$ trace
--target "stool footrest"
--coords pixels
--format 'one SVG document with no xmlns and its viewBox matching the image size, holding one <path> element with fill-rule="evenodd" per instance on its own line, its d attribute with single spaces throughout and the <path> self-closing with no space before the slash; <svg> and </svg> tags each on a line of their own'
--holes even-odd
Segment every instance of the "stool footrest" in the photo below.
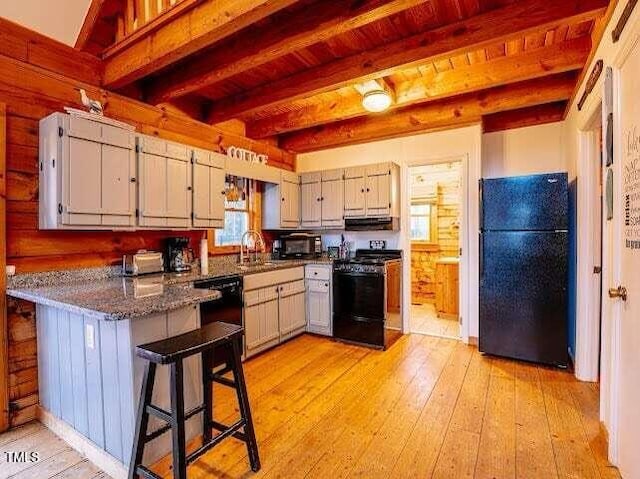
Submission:
<svg viewBox="0 0 640 479">
<path fill-rule="evenodd" d="M 236 388 L 236 382 L 233 380 L 223 377 L 218 374 L 214 374 L 210 376 L 212 381 L 232 388 Z"/>
<path fill-rule="evenodd" d="M 142 465 L 138 465 L 136 469 L 136 473 L 140 476 L 146 479 L 162 479 L 162 476 L 159 475 L 155 473 L 146 467 Z"/>
<path fill-rule="evenodd" d="M 246 421 L 243 419 L 241 419 L 235 423 L 227 428 L 222 432 L 211 439 L 208 443 L 204 444 L 198 449 L 186 457 L 187 465 L 194 461 L 225 439 L 231 436 L 238 431 L 238 430 L 246 425 Z"/>
<path fill-rule="evenodd" d="M 220 432 L 227 430 L 230 427 L 216 421 L 210 421 L 210 426 Z M 238 431 L 237 431 L 232 434 L 232 438 L 233 437 L 239 440 L 246 442 L 247 439 L 245 434 Z"/>
<path fill-rule="evenodd" d="M 171 412 L 169 412 L 154 405 L 150 404 L 151 405 L 147 405 L 146 409 L 148 413 L 160 419 L 169 424 L 173 423 Z"/>
<path fill-rule="evenodd" d="M 145 442 L 151 441 L 155 439 L 164 433 L 170 430 L 172 426 L 172 421 L 170 413 L 169 416 L 169 420 L 167 424 L 159 428 L 145 437 Z M 186 413 L 184 419 L 187 420 L 196 414 L 204 411 L 205 406 L 203 404 L 192 409 Z M 157 408 L 160 411 L 167 413 L 164 410 Z M 150 407 L 156 407 L 154 406 L 147 406 Z M 161 417 L 157 416 L 163 419 L 165 419 Z"/>
</svg>

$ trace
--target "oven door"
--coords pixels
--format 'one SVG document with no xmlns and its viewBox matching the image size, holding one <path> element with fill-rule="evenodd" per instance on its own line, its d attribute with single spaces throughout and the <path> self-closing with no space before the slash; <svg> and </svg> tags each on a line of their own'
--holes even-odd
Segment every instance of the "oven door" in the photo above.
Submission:
<svg viewBox="0 0 640 479">
<path fill-rule="evenodd" d="M 334 314 L 338 316 L 346 316 L 381 321 L 385 319 L 385 280 L 384 275 L 377 273 L 361 273 L 334 271 L 333 275 Z"/>
</svg>

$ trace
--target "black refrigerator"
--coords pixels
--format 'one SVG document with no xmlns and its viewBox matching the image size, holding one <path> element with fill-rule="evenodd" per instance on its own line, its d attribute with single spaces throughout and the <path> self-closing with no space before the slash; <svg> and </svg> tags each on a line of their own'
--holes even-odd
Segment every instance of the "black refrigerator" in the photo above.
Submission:
<svg viewBox="0 0 640 479">
<path fill-rule="evenodd" d="M 564 367 L 568 365 L 567 330 L 568 326 L 569 204 L 567 173 L 537 175 L 481 180 L 480 237 L 480 261 L 479 348 L 483 353 Z"/>
</svg>

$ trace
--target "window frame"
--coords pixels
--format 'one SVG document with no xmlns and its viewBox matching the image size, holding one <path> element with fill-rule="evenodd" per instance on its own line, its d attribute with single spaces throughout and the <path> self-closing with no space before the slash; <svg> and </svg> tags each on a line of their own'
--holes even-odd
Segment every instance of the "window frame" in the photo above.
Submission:
<svg viewBox="0 0 640 479">
<path fill-rule="evenodd" d="M 432 200 L 420 198 L 416 198 L 411 200 L 409 215 L 411 223 L 411 218 L 424 216 L 429 218 L 429 240 L 411 238 L 411 244 L 417 246 L 428 248 L 438 247 L 438 209 L 437 202 Z M 429 211 L 428 215 L 415 215 L 411 214 L 411 206 L 420 206 L 422 205 L 429 205 Z"/>
</svg>

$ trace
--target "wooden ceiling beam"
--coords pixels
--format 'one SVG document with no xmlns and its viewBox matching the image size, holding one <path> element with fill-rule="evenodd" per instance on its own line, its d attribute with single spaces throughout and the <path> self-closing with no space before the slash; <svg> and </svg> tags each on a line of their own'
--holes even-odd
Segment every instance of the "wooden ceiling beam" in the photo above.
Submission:
<svg viewBox="0 0 640 479">
<path fill-rule="evenodd" d="M 562 121 L 566 107 L 568 101 L 561 101 L 552 103 L 492 114 L 484 116 L 482 120 L 483 128 L 484 133 L 488 133 L 538 125 Z"/>
<path fill-rule="evenodd" d="M 584 66 L 591 48 L 590 38 L 585 36 L 557 44 L 468 66 L 437 73 L 428 79 L 424 78 L 399 83 L 394 88 L 396 100 L 392 106 L 392 110 L 474 91 L 580 69 Z M 353 97 L 332 101 L 326 101 L 300 109 L 286 112 L 247 123 L 247 136 L 254 138 L 262 138 L 307 128 L 323 124 L 370 114 L 362 106 L 360 95 L 354 94 Z"/>
<path fill-rule="evenodd" d="M 300 98 L 307 97 L 355 83 L 388 75 L 397 70 L 449 58 L 459 54 L 518 38 L 530 33 L 548 30 L 562 24 L 577 23 L 599 17 L 605 12 L 609 0 L 579 0 L 552 2 L 545 0 L 522 0 L 511 5 L 433 30 L 419 34 L 364 52 L 330 62 L 221 100 L 215 103 L 208 122 L 217 122 L 262 110 Z"/>
<path fill-rule="evenodd" d="M 99 21 L 102 10 L 105 0 L 91 0 L 91 1 L 82 26 L 75 43 L 75 48 L 84 52 L 91 39 L 92 34 L 96 25 Z"/>
<path fill-rule="evenodd" d="M 300 0 L 202 0 L 196 7 L 184 10 L 182 14 L 156 29 L 152 29 L 112 55 L 105 57 L 104 86 L 111 89 L 119 88 L 148 75 L 203 49 L 258 21 L 294 4 Z"/>
<path fill-rule="evenodd" d="M 210 52 L 206 52 L 183 67 L 177 68 L 157 79 L 148 87 L 147 102 L 154 104 L 180 97 L 199 90 L 314 44 L 355 29 L 423 3 L 428 0 L 336 0 L 314 4 L 311 8 L 289 13 L 285 12 L 267 24 L 215 49 Z"/>
<path fill-rule="evenodd" d="M 574 87 L 577 75 L 573 73 L 564 73 L 541 79 L 537 79 L 504 86 L 410 107 L 383 115 L 358 118 L 312 128 L 280 137 L 279 146 L 285 150 L 298 153 L 409 135 L 424 132 L 434 131 L 459 127 L 480 122 L 483 116 L 496 113 L 566 100 L 570 97 Z"/>
</svg>

